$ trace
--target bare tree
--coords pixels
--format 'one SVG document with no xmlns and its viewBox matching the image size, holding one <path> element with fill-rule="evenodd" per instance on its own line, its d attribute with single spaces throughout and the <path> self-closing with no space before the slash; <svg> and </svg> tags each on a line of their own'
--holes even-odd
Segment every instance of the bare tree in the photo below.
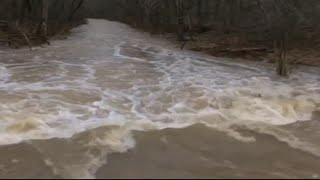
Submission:
<svg viewBox="0 0 320 180">
<path fill-rule="evenodd" d="M 45 39 L 47 36 L 48 20 L 48 12 L 49 4 L 48 0 L 42 0 L 42 18 L 41 22 L 42 20 L 41 25 L 41 34 Z"/>
<path fill-rule="evenodd" d="M 76 1 L 77 3 L 77 0 L 73 0 L 72 3 L 71 7 L 72 9 L 70 15 L 68 19 L 68 21 L 71 21 L 75 14 L 81 7 L 83 4 L 84 0 L 79 0 L 77 4 Z"/>
</svg>

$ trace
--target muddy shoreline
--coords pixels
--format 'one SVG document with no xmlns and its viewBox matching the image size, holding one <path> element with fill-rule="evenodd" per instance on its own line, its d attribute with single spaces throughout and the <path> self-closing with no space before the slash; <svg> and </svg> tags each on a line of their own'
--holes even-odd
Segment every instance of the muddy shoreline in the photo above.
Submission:
<svg viewBox="0 0 320 180">
<path fill-rule="evenodd" d="M 194 37 L 196 41 L 189 41 L 185 44 L 184 49 L 193 51 L 202 52 L 215 57 L 222 57 L 229 58 L 244 59 L 252 61 L 257 61 L 274 64 L 278 58 L 278 54 L 274 51 L 272 46 L 269 42 L 265 41 L 259 42 L 258 39 L 256 43 L 256 41 L 241 40 L 241 35 L 236 33 L 232 34 L 223 34 L 212 31 L 200 34 L 199 34 Z M 320 67 L 320 45 L 317 43 L 309 42 L 300 42 L 304 44 L 298 47 L 299 42 L 295 42 L 295 47 L 288 49 L 287 57 L 293 69 L 296 65 L 312 66 L 313 67 L 315 66 Z M 177 47 L 182 47 L 182 43 L 177 41 L 176 40 L 176 34 L 163 34 L 162 36 L 169 41 L 176 43 Z"/>
</svg>

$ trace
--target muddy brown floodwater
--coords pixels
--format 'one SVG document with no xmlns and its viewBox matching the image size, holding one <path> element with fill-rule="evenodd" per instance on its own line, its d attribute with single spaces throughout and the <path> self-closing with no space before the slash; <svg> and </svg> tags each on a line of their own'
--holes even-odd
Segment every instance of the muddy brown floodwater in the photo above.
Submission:
<svg viewBox="0 0 320 180">
<path fill-rule="evenodd" d="M 38 47 L 30 51 L 26 49 L 0 51 L 0 178 L 169 178 L 320 178 L 320 72 L 318 68 L 300 66 L 286 79 L 275 76 L 273 67 L 256 62 L 234 60 L 211 57 L 203 54 L 189 51 L 180 51 L 178 47 L 158 37 L 136 31 L 123 24 L 102 20 L 90 19 L 88 24 L 74 29 L 71 37 L 66 40 L 53 41 L 51 46 Z"/>
</svg>

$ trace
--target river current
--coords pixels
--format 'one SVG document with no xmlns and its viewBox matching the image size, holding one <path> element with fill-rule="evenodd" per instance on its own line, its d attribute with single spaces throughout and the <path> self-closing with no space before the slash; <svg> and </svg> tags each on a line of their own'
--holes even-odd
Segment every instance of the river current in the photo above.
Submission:
<svg viewBox="0 0 320 180">
<path fill-rule="evenodd" d="M 320 172 L 320 69 L 315 67 L 304 67 L 300 66 L 293 71 L 289 78 L 280 78 L 275 75 L 273 66 L 256 62 L 218 58 L 191 51 L 182 51 L 173 44 L 155 36 L 140 32 L 120 23 L 103 20 L 89 19 L 88 24 L 73 29 L 72 34 L 67 40 L 54 40 L 51 46 L 36 47 L 31 51 L 27 49 L 0 51 L 0 154 L 0 177 L 46 177 L 78 178 L 129 177 L 141 178 L 156 177 L 204 177 L 221 178 L 225 177 L 319 178 Z"/>
</svg>

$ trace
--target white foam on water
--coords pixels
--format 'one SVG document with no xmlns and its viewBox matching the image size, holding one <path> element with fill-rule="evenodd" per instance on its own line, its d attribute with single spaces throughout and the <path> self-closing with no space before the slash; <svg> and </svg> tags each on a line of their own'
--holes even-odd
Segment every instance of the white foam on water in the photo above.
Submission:
<svg viewBox="0 0 320 180">
<path fill-rule="evenodd" d="M 270 135 L 278 139 L 278 140 L 286 143 L 293 148 L 306 152 L 307 152 L 316 156 L 320 157 L 319 146 L 319 144 L 314 144 L 310 142 L 303 141 L 298 137 L 294 136 L 290 131 L 280 128 L 282 127 L 277 127 L 271 126 L 268 124 L 258 124 L 254 122 L 243 122 L 241 125 L 255 132 Z"/>
<path fill-rule="evenodd" d="M 79 154 L 76 154 L 73 152 L 67 152 L 70 153 L 74 153 L 74 156 L 78 157 L 77 161 L 74 160 L 74 157 L 70 156 L 66 156 L 64 160 L 51 159 L 50 157 L 46 157 L 46 164 L 53 169 L 54 173 L 61 176 L 65 178 L 86 179 L 90 179 L 95 178 L 94 175 L 101 166 L 106 163 L 107 157 L 108 154 L 117 152 L 118 153 L 123 153 L 135 146 L 135 143 L 130 132 L 125 128 L 116 128 L 112 130 L 106 131 L 101 135 L 91 139 L 87 144 L 81 145 L 77 145 L 81 148 L 87 149 L 87 152 L 79 157 Z M 38 146 L 40 153 L 42 150 L 40 146 Z M 93 152 L 98 150 L 98 155 Z M 83 163 L 79 164 L 78 161 L 83 161 Z"/>
<path fill-rule="evenodd" d="M 8 80 L 10 76 L 10 75 L 6 67 L 5 67 L 0 64 L 0 83 L 3 82 L 8 81 Z"/>
<path fill-rule="evenodd" d="M 122 47 L 121 49 L 121 46 L 126 43 L 123 43 L 125 42 L 121 43 L 118 45 L 114 47 L 114 52 L 113 56 L 125 59 L 128 59 L 137 61 L 146 62 L 146 60 L 142 58 L 133 57 L 127 56 L 122 54 L 121 51 Z"/>
<path fill-rule="evenodd" d="M 103 163 L 108 153 L 117 152 L 124 152 L 134 146 L 134 141 L 130 131 L 137 130 L 144 131 L 171 128 L 183 128 L 194 124 L 201 123 L 224 132 L 241 141 L 249 143 L 255 140 L 251 137 L 244 137 L 232 128 L 233 125 L 245 125 L 257 131 L 270 134 L 285 142 L 291 143 L 293 147 L 308 147 L 304 150 L 320 155 L 319 151 L 310 144 L 306 145 L 296 137 L 278 130 L 283 125 L 311 119 L 312 112 L 320 109 L 320 84 L 318 76 L 299 72 L 290 79 L 278 79 L 273 77 L 269 67 L 236 63 L 229 60 L 210 58 L 192 52 L 175 49 L 168 43 L 145 35 L 133 30 L 122 24 L 103 20 L 89 20 L 89 24 L 75 28 L 73 36 L 63 41 L 54 41 L 52 46 L 37 49 L 37 51 L 17 51 L 13 58 L 14 62 L 5 62 L 0 65 L 0 101 L 2 102 L 0 112 L 0 144 L 12 144 L 31 139 L 70 138 L 76 134 L 104 126 L 116 126 L 121 127 L 103 137 L 94 137 L 88 145 L 100 149 L 107 148 L 98 156 L 91 155 L 80 165 L 61 167 L 52 159 L 47 159 L 48 164 L 65 177 L 80 178 L 92 178 L 96 171 Z M 131 47 L 148 55 L 146 59 L 125 55 L 120 52 L 125 47 Z M 53 73 L 46 77 L 46 64 L 50 67 Z M 30 61 L 25 59 L 29 55 L 34 58 Z M 41 72 L 34 73 L 40 69 L 45 69 Z M 28 77 L 33 72 L 34 77 Z M 39 76 L 41 80 L 36 81 Z"/>
</svg>

